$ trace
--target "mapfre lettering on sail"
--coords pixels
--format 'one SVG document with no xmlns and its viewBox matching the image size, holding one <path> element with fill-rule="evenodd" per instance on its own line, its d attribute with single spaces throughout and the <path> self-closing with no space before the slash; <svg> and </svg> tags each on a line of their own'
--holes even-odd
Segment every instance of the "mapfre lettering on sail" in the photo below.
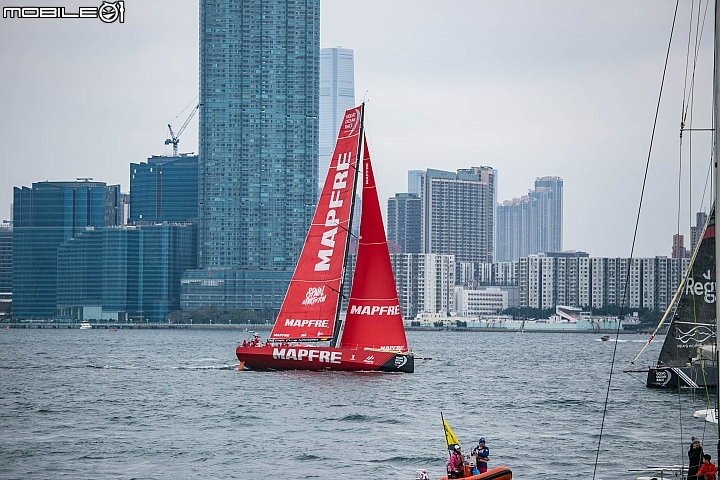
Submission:
<svg viewBox="0 0 720 480">
<path fill-rule="evenodd" d="M 269 338 L 275 340 L 301 339 L 306 340 L 322 340 L 332 337 L 337 316 L 338 301 L 348 240 L 355 185 L 361 180 L 356 178 L 362 115 L 362 106 L 347 111 L 339 130 L 337 140 L 314 215 L 288 289 Z"/>
<path fill-rule="evenodd" d="M 335 248 L 335 237 L 338 232 L 338 225 L 340 225 L 340 220 L 337 215 L 337 210 L 343 206 L 345 193 L 353 193 L 347 191 L 348 170 L 354 157 L 354 152 L 346 152 L 338 155 L 336 171 L 332 185 L 332 189 L 329 199 L 329 203 L 325 221 L 325 227 L 328 228 L 322 235 L 321 245 L 328 248 L 319 250 L 318 253 L 319 262 L 314 266 L 314 271 L 326 271 L 330 269 L 330 264 Z"/>
<path fill-rule="evenodd" d="M 399 305 L 392 306 L 386 306 L 352 305 L 350 308 L 350 314 L 367 315 L 399 315 L 401 314 Z"/>
</svg>

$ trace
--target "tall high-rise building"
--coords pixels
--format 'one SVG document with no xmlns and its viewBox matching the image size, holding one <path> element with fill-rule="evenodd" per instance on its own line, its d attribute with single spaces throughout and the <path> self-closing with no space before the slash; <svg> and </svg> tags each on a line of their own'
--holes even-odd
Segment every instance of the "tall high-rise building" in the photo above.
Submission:
<svg viewBox="0 0 720 480">
<path fill-rule="evenodd" d="M 318 190 L 321 190 L 329 167 L 337 136 L 345 111 L 356 106 L 354 90 L 354 59 L 353 50 L 339 47 L 320 49 L 319 112 L 319 151 Z"/>
<path fill-rule="evenodd" d="M 422 170 L 408 170 L 408 193 L 415 194 L 421 197 L 423 193 L 424 189 L 424 183 L 426 171 Z"/>
<path fill-rule="evenodd" d="M 320 0 L 200 0 L 200 59 L 198 264 L 200 270 L 188 272 L 183 280 L 183 309 L 215 305 L 231 308 L 279 308 L 301 249 L 316 204 L 318 169 L 319 49 Z"/>
<path fill-rule="evenodd" d="M 130 214 L 129 221 L 133 223 L 164 222 L 181 222 L 196 221 L 198 214 L 198 155 L 182 154 L 178 156 L 151 156 L 146 163 L 130 163 Z"/>
<path fill-rule="evenodd" d="M 562 252 L 563 199 L 563 182 L 562 178 L 554 176 L 536 177 L 534 191 L 529 194 L 537 199 L 537 210 L 538 220 L 537 224 L 538 232 L 538 251 L 553 252 Z"/>
<path fill-rule="evenodd" d="M 89 228 L 119 225 L 121 218 L 121 211 L 119 207 L 120 186 L 90 181 L 71 182 L 47 182 L 33 183 L 32 187 L 14 188 L 13 218 L 13 319 L 50 319 L 55 315 L 58 283 L 57 272 L 58 248 L 64 243 Z"/>
<path fill-rule="evenodd" d="M 696 212 L 696 225 L 691 228 L 690 251 L 690 255 L 694 251 L 697 245 L 705 225 L 707 221 L 707 213 L 703 212 Z"/>
<path fill-rule="evenodd" d="M 418 195 L 407 193 L 396 193 L 395 196 L 388 199 L 387 216 L 387 240 L 396 244 L 399 248 L 401 253 L 421 253 L 421 228 L 422 202 Z"/>
<path fill-rule="evenodd" d="M 562 199 L 563 181 L 560 177 L 538 177 L 535 182 L 535 189 L 529 191 L 527 195 L 502 202 L 496 208 L 497 217 L 496 232 L 496 260 L 501 261 L 516 261 L 521 257 L 541 252 L 562 252 Z"/>
<path fill-rule="evenodd" d="M 482 166 L 458 170 L 457 173 L 428 169 L 424 177 L 423 193 L 422 197 L 423 205 L 422 233 L 424 253 L 431 253 L 453 255 L 456 261 L 471 262 L 493 262 L 494 229 L 495 221 L 496 171 L 491 167 Z"/>
</svg>

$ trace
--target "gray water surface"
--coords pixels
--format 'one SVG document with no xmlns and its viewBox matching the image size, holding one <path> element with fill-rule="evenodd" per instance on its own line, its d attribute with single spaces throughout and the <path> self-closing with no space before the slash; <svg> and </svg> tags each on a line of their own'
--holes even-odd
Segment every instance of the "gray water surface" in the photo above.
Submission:
<svg viewBox="0 0 720 480">
<path fill-rule="evenodd" d="M 685 394 L 645 389 L 643 374 L 628 375 L 621 371 L 642 347 L 647 335 L 620 335 L 620 342 L 601 342 L 596 334 L 408 332 L 412 350 L 434 360 L 417 362 L 415 374 L 279 372 L 238 372 L 234 348 L 245 332 L 200 330 L 8 330 L 0 330 L 0 478 L 16 479 L 226 479 L 290 478 L 413 479 L 416 469 L 427 468 L 434 479 L 444 474 L 446 455 L 440 414 L 441 410 L 468 452 L 483 435 L 491 450 L 491 466 L 508 465 L 517 479 L 592 479 L 614 346 L 618 349 L 596 475 L 598 479 L 635 479 L 639 474 L 628 469 L 683 463 L 690 436 L 703 437 L 706 450 L 713 452 L 714 426 L 691 416 L 696 409 L 707 407 L 705 394 Z M 646 364 L 655 361 L 662 338 L 640 359 Z"/>
</svg>

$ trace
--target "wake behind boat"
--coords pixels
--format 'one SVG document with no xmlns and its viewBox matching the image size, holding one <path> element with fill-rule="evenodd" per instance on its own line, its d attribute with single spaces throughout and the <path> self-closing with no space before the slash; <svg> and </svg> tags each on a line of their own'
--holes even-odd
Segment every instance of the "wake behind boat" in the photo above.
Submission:
<svg viewBox="0 0 720 480">
<path fill-rule="evenodd" d="M 297 265 L 275 324 L 265 345 L 257 341 L 237 346 L 236 353 L 240 369 L 265 370 L 312 370 L 414 372 L 414 357 L 408 347 L 393 275 L 370 156 L 364 136 L 364 105 L 346 111 L 321 195 Z M 358 248 L 345 321 L 340 321 L 342 282 L 348 256 L 353 210 L 358 181 L 362 175 L 362 200 Z"/>
</svg>

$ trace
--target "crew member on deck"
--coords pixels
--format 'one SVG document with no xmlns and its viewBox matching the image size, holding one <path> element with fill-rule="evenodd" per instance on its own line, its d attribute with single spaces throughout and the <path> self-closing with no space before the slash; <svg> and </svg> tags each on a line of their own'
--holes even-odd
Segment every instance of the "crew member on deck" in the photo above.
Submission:
<svg viewBox="0 0 720 480">
<path fill-rule="evenodd" d="M 477 445 L 474 449 L 472 453 L 476 456 L 476 466 L 480 474 L 487 472 L 487 465 L 489 458 L 489 448 L 486 446 L 484 437 L 480 437 Z"/>
<path fill-rule="evenodd" d="M 455 479 L 464 477 L 464 459 L 462 454 L 460 445 L 455 445 L 450 457 L 448 464 L 448 478 Z"/>
<path fill-rule="evenodd" d="M 715 480 L 716 476 L 717 469 L 715 465 L 711 461 L 711 455 L 705 453 L 703 456 L 702 464 L 697 472 L 697 480 Z"/>
<path fill-rule="evenodd" d="M 703 453 L 704 453 L 699 440 L 694 437 L 691 437 L 691 445 L 688 452 L 689 465 L 688 472 L 688 480 L 697 480 L 696 476 L 702 460 L 703 458 Z"/>
</svg>

